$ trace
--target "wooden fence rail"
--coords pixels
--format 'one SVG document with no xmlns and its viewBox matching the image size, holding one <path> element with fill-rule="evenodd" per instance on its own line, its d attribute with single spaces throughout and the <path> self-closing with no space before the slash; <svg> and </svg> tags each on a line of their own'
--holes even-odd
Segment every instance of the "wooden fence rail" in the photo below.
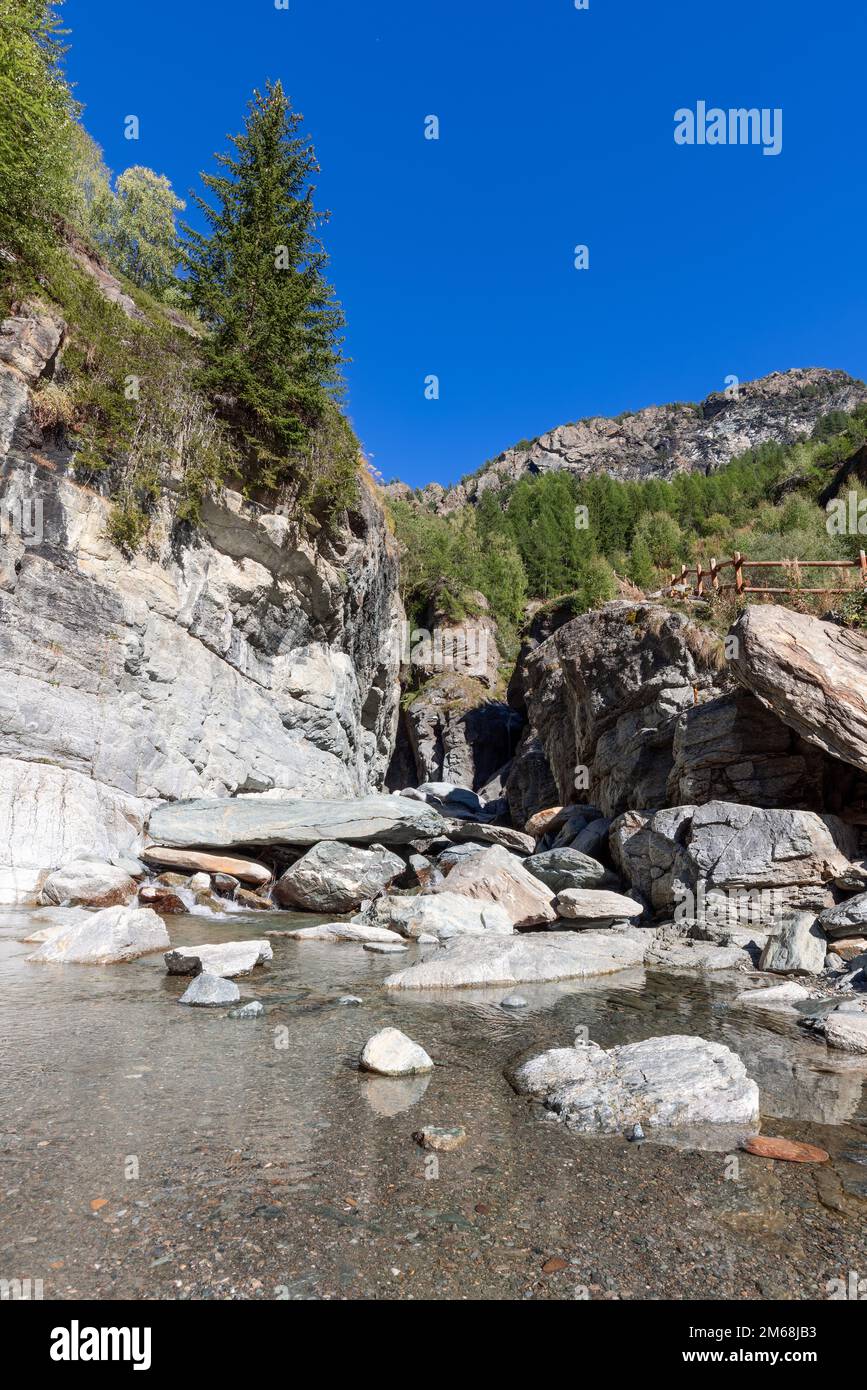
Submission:
<svg viewBox="0 0 867 1390">
<path fill-rule="evenodd" d="M 747 569 L 783 569 L 798 572 L 804 569 L 841 569 L 854 568 L 859 570 L 862 584 L 867 588 L 867 553 L 862 549 L 857 560 L 763 560 L 749 561 L 736 550 L 731 559 L 719 562 L 713 557 L 707 569 L 699 562 L 693 567 L 682 566 L 679 575 L 671 574 L 671 591 L 682 591 L 689 581 L 696 580 L 690 592 L 697 597 L 704 597 L 708 584 L 712 592 L 734 592 L 738 594 L 775 595 L 796 593 L 836 594 L 850 592 L 849 588 L 830 587 L 806 588 L 796 584 L 786 587 L 758 587 L 753 585 L 745 574 Z M 720 583 L 720 574 L 730 568 L 734 570 L 733 583 Z"/>
</svg>

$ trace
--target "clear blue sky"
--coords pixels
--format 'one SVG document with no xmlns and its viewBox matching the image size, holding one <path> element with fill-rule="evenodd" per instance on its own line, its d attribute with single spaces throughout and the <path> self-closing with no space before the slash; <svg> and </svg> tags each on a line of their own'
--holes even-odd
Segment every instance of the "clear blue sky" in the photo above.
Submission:
<svg viewBox="0 0 867 1390">
<path fill-rule="evenodd" d="M 864 86 L 867 16 L 856 0 L 593 0 L 584 12 L 568 0 L 290 0 L 287 12 L 267 0 L 148 1 L 66 0 L 63 13 L 72 33 L 68 69 L 86 109 L 85 122 L 115 171 L 140 162 L 168 175 L 183 197 L 240 124 L 251 89 L 279 76 L 304 117 L 321 162 L 320 203 L 333 213 L 326 232 L 333 281 L 348 318 L 349 410 L 364 445 L 387 478 L 450 482 L 518 440 L 579 417 L 704 396 L 733 374 L 743 380 L 791 366 L 823 365 L 867 376 L 865 265 L 867 261 L 867 148 Z M 754 147 L 677 147 L 673 113 L 701 100 L 710 106 L 783 108 L 783 149 L 775 158 Z M 138 145 L 123 139 L 123 119 L 133 113 L 142 121 Z M 590 245 L 590 271 L 573 269 L 573 247 Z M 424 117 L 440 117 L 440 142 L 423 139 Z M 441 399 L 425 400 L 424 378 L 439 375 Z"/>
</svg>

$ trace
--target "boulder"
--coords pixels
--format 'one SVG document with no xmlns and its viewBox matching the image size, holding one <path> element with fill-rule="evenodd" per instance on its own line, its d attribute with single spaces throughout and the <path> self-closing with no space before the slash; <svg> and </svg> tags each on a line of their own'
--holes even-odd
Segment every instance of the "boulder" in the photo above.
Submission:
<svg viewBox="0 0 867 1390">
<path fill-rule="evenodd" d="M 743 1006 L 777 1012 L 790 1013 L 795 1011 L 795 1004 L 804 1003 L 813 997 L 808 989 L 794 981 L 790 981 L 783 984 L 746 990 L 737 995 L 735 1002 Z"/>
<path fill-rule="evenodd" d="M 641 916 L 643 911 L 642 904 L 624 895 L 604 890 L 573 888 L 559 893 L 555 901 L 555 908 L 558 916 L 582 927 L 603 928 L 617 922 L 626 921 Z"/>
<path fill-rule="evenodd" d="M 737 945 L 719 945 L 714 943 L 695 940 L 685 940 L 680 942 L 656 941 L 648 947 L 644 965 L 649 969 L 681 969 L 697 971 L 701 973 L 749 967 L 752 963 L 751 955 L 742 947 Z"/>
<path fill-rule="evenodd" d="M 262 886 L 270 882 L 273 876 L 271 870 L 253 860 L 239 857 L 215 855 L 193 850 L 172 849 L 161 846 L 150 846 L 143 853 L 142 858 L 149 864 L 184 870 L 190 873 L 204 872 L 209 874 L 229 876 L 241 882 Z"/>
<path fill-rule="evenodd" d="M 272 961 L 273 953 L 270 944 L 264 940 L 250 940 L 215 944 L 208 944 L 175 948 L 164 955 L 168 974 L 183 975 L 197 975 L 201 973 L 227 978 L 249 974 L 257 965 Z"/>
<path fill-rule="evenodd" d="M 855 830 L 835 817 L 802 811 L 756 808 L 734 803 L 712 802 L 699 807 L 685 806 L 651 813 L 627 812 L 612 824 L 609 840 L 612 856 L 622 875 L 656 912 L 671 912 L 690 897 L 699 917 L 704 899 L 727 902 L 733 922 L 756 912 L 756 902 L 763 920 L 813 906 L 818 910 L 827 905 L 828 885 L 846 866 L 858 842 Z"/>
<path fill-rule="evenodd" d="M 87 906 L 102 908 L 128 904 L 136 897 L 138 890 L 135 880 L 123 869 L 106 862 L 81 859 L 68 864 L 48 876 L 42 888 L 41 899 L 43 904 Z"/>
<path fill-rule="evenodd" d="M 178 1001 L 182 1005 L 201 1007 L 216 1007 L 237 1003 L 240 998 L 240 992 L 237 986 L 230 980 L 208 972 L 199 973 Z"/>
<path fill-rule="evenodd" d="M 236 1008 L 230 1010 L 228 1017 L 233 1019 L 246 1020 L 261 1017 L 264 1013 L 264 1007 L 259 1000 L 251 1000 L 246 1003 Z"/>
<path fill-rule="evenodd" d="M 548 850 L 531 856 L 524 860 L 524 868 L 556 893 L 573 888 L 597 888 L 607 876 L 607 871 L 598 861 L 576 850 L 564 848 Z"/>
<path fill-rule="evenodd" d="M 281 906 L 325 913 L 345 913 L 357 909 L 363 902 L 381 892 L 405 872 L 405 864 L 401 858 L 381 846 L 365 849 L 345 845 L 335 841 L 324 841 L 313 847 L 284 873 L 274 887 L 273 896 Z"/>
<path fill-rule="evenodd" d="M 867 930 L 867 891 L 822 912 L 818 924 L 831 940 L 857 936 L 860 931 Z"/>
<path fill-rule="evenodd" d="M 139 905 L 149 907 L 161 915 L 178 915 L 188 913 L 189 905 L 183 901 L 173 889 L 163 884 L 156 883 L 149 885 L 144 885 L 139 890 Z"/>
<path fill-rule="evenodd" d="M 443 885 L 434 887 L 433 892 L 445 891 L 500 904 L 506 911 L 515 927 L 528 927 L 549 924 L 557 919 L 552 905 L 554 894 L 523 867 L 522 863 L 507 850 L 499 846 L 492 847 L 453 867 Z"/>
<path fill-rule="evenodd" d="M 613 933 L 546 932 L 511 936 L 458 937 L 435 956 L 388 977 L 384 983 L 387 989 L 443 989 L 493 985 L 506 986 L 605 975 L 640 965 L 644 957 L 644 946 L 630 939 Z"/>
<path fill-rule="evenodd" d="M 87 915 L 87 919 L 76 919 L 71 925 L 53 933 L 40 949 L 28 958 L 32 963 L 49 963 L 109 964 L 130 961 L 141 956 L 168 949 L 170 942 L 163 920 L 151 909 L 116 906 Z"/>
<path fill-rule="evenodd" d="M 479 935 L 490 933 L 497 935 L 512 935 L 514 928 L 510 914 L 505 907 L 495 902 L 477 899 L 465 894 L 448 891 L 437 891 L 402 900 L 407 905 L 396 908 L 396 927 L 405 937 L 417 939 L 428 934 L 441 941 L 460 935 Z"/>
<path fill-rule="evenodd" d="M 388 1076 L 403 1076 L 427 1073 L 433 1070 L 434 1064 L 424 1049 L 395 1028 L 386 1028 L 367 1040 L 360 1056 L 360 1066 L 362 1070 Z"/>
<path fill-rule="evenodd" d="M 435 837 L 444 832 L 444 822 L 439 813 L 425 803 L 387 795 L 375 795 L 354 799 L 349 797 L 339 800 L 293 800 L 261 794 L 245 794 L 231 799 L 176 802 L 158 807 L 150 816 L 149 829 L 152 840 L 161 847 L 181 847 L 230 848 L 236 846 L 314 846 L 323 841 L 338 841 L 356 844 L 407 844 L 414 840 Z"/>
<path fill-rule="evenodd" d="M 548 827 L 562 812 L 563 807 L 558 805 L 548 808 L 539 811 L 528 819 L 524 827 L 524 832 L 538 840 L 544 834 Z"/>
<path fill-rule="evenodd" d="M 395 944 L 403 944 L 399 934 L 386 928 L 358 923 L 329 923 L 287 931 L 275 931 L 268 934 L 272 937 L 283 937 L 299 941 L 318 941 Z"/>
<path fill-rule="evenodd" d="M 639 1124 L 644 1129 L 689 1129 L 707 1126 L 735 1126 L 750 1134 L 759 1124 L 759 1091 L 739 1057 L 724 1045 L 691 1036 L 671 1035 L 605 1050 L 592 1043 L 584 1047 L 555 1049 L 537 1056 L 506 1073 L 517 1092 L 535 1096 L 563 1119 L 569 1128 L 581 1133 L 621 1134 Z"/>
<path fill-rule="evenodd" d="M 452 841 L 461 842 L 467 841 L 482 845 L 500 846 L 520 855 L 531 854 L 535 848 L 535 841 L 533 837 L 510 828 L 502 826 L 482 824 L 475 822 L 449 820 L 447 824 L 446 832 Z"/>
<path fill-rule="evenodd" d="M 829 1047 L 855 1055 L 867 1056 L 867 1012 L 843 1012 L 836 1010 L 826 1017 L 824 1024 L 824 1036 Z"/>
<path fill-rule="evenodd" d="M 814 913 L 801 912 L 783 921 L 779 933 L 769 940 L 761 954 L 759 968 L 773 973 L 818 975 L 822 973 L 828 948 L 827 938 L 818 923 Z"/>
<path fill-rule="evenodd" d="M 753 604 L 744 610 L 731 632 L 736 644 L 730 666 L 740 682 L 805 740 L 833 756 L 864 771 L 867 766 L 867 634 L 776 605 Z"/>
<path fill-rule="evenodd" d="M 867 859 L 861 858 L 849 864 L 843 872 L 834 879 L 835 886 L 846 892 L 859 893 L 867 889 Z"/>
</svg>

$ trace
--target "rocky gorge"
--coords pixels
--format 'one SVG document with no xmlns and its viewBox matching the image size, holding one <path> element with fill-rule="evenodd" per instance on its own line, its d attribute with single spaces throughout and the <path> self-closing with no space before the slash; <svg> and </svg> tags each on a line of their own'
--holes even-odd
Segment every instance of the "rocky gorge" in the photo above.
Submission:
<svg viewBox="0 0 867 1390">
<path fill-rule="evenodd" d="M 565 1037 L 509 1034 L 508 1056 L 477 1060 L 476 1087 L 498 1089 L 573 1141 L 663 1139 L 690 1153 L 744 1152 L 771 1119 L 808 1119 L 793 1099 L 811 1058 L 833 1078 L 816 1121 L 855 1123 L 867 1057 L 867 637 L 836 622 L 773 604 L 745 605 L 726 634 L 664 599 L 629 597 L 528 625 L 506 698 L 497 699 L 496 630 L 483 614 L 494 652 L 470 679 L 486 713 L 468 730 L 454 673 L 430 667 L 424 698 L 410 706 L 403 757 L 398 743 L 402 623 L 397 551 L 377 492 L 362 482 L 340 534 L 312 540 L 289 517 L 227 490 L 206 500 L 197 529 L 177 523 L 168 489 L 142 554 L 124 557 L 106 536 L 107 499 L 76 479 L 69 446 L 45 438 L 32 414 L 33 392 L 62 356 L 65 324 L 34 304 L 0 328 L 0 431 L 4 506 L 32 509 L 33 531 L 4 532 L 0 585 L 0 895 L 19 967 L 44 997 L 70 971 L 138 972 L 150 989 L 136 1004 L 204 1031 L 231 1020 L 265 1030 L 292 1002 L 292 973 L 319 972 L 310 1010 L 352 1011 L 375 1001 L 368 1035 L 351 1040 L 351 1074 L 370 1084 L 373 1112 L 390 1119 L 421 1100 L 440 1063 L 425 1024 L 452 1010 L 468 1035 L 478 1008 L 495 1038 L 503 1020 L 538 1013 L 547 1027 L 565 999 L 579 1008 Z M 666 1027 L 642 1036 L 608 1036 L 605 999 L 726 990 L 726 1038 L 704 1036 L 666 1004 Z M 457 1089 L 421 1147 L 462 1148 L 474 1122 Z M 322 1044 L 316 1074 L 335 1087 L 343 1064 Z M 348 969 L 364 992 L 324 997 Z M 830 399 L 839 405 L 848 387 L 834 378 Z"/>
</svg>

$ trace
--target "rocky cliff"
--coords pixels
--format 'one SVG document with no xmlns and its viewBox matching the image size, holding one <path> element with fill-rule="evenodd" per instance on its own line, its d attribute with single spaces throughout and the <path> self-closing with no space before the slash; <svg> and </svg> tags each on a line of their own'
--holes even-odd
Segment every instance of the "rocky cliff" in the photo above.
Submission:
<svg viewBox="0 0 867 1390">
<path fill-rule="evenodd" d="M 205 502 L 197 528 L 174 524 L 171 483 L 159 505 L 146 548 L 128 560 L 106 539 L 107 499 L 74 481 L 72 453 L 44 440 L 31 411 L 31 387 L 52 374 L 63 349 L 64 324 L 34 306 L 3 324 L 0 334 L 0 500 L 3 511 L 0 587 L 0 903 L 30 898 L 45 872 L 81 854 L 111 854 L 137 848 L 148 811 L 160 801 L 264 791 L 321 797 L 355 795 L 380 787 L 391 755 L 398 708 L 401 611 L 396 550 L 375 497 L 361 481 L 354 508 L 334 538 L 311 542 L 290 519 L 228 491 Z"/>
<path fill-rule="evenodd" d="M 867 386 L 842 371 L 812 368 L 781 372 L 710 395 L 699 404 L 677 403 L 649 407 L 613 418 L 593 417 L 555 428 L 531 443 L 525 442 L 506 451 L 464 482 L 447 489 L 435 483 L 422 490 L 423 501 L 442 514 L 478 499 L 488 489 L 497 490 L 525 476 L 564 470 L 582 478 L 604 473 L 622 481 L 670 479 L 682 472 L 715 470 L 749 450 L 769 441 L 787 445 L 809 436 L 819 419 L 833 410 L 848 412 L 867 399 Z M 392 484 L 392 493 L 399 496 L 410 492 L 403 484 Z"/>
</svg>

